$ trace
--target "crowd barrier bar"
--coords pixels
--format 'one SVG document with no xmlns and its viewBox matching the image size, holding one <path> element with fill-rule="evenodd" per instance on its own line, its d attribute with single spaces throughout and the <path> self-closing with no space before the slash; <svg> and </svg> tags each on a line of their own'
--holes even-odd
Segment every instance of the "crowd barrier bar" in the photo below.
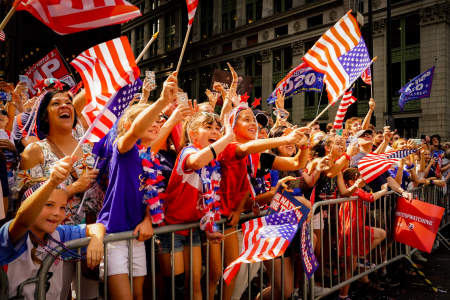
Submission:
<svg viewBox="0 0 450 300">
<path fill-rule="evenodd" d="M 360 249 L 360 245 L 366 245 L 365 237 L 360 241 L 359 227 L 353 228 L 350 221 L 350 242 L 344 234 L 342 243 L 345 252 L 349 242 L 351 253 L 349 260 L 345 254 L 340 260 L 339 240 L 335 238 L 339 236 L 339 207 L 345 202 L 358 201 L 355 197 L 317 202 L 313 205 L 313 211 L 323 217 L 326 211 L 329 220 L 332 212 L 335 222 L 329 221 L 324 224 L 320 223 L 320 231 L 327 230 L 328 235 L 320 234 L 321 248 L 318 256 L 319 268 L 309 281 L 304 274 L 303 289 L 303 299 L 319 299 L 336 291 L 348 284 L 403 258 L 411 262 L 411 256 L 416 249 L 411 250 L 410 247 L 393 241 L 392 237 L 388 236 L 373 250 L 367 253 L 367 262 L 362 267 L 359 261 L 360 255 L 357 255 L 356 266 L 354 264 L 353 247 L 356 242 L 356 249 Z M 154 235 L 150 240 L 151 253 L 150 264 L 147 268 L 151 277 L 151 288 L 152 299 L 157 299 L 156 276 L 156 240 L 158 235 L 170 233 L 172 241 L 171 262 L 171 298 L 175 300 L 174 247 L 175 231 L 189 230 L 189 261 L 192 266 L 192 230 L 199 227 L 198 221 L 195 223 L 163 226 L 154 229 Z M 371 227 L 382 227 L 388 234 L 392 233 L 396 195 L 391 192 L 367 207 L 366 224 Z M 283 255 L 279 261 L 281 274 L 275 274 L 275 259 L 265 263 L 261 262 L 252 265 L 259 265 L 259 295 L 263 295 L 264 285 L 264 267 L 271 269 L 270 279 L 271 293 L 271 298 L 275 299 L 276 276 L 281 276 L 280 299 L 284 299 L 286 295 L 294 300 L 293 291 L 295 287 L 295 274 L 291 275 L 294 282 L 290 295 L 285 294 L 285 259 Z M 132 257 L 133 249 L 133 240 L 137 238 L 131 231 L 109 234 L 104 238 L 104 292 L 103 299 L 108 299 L 108 281 L 107 277 L 108 249 L 108 243 L 127 240 L 129 248 L 129 256 Z M 47 255 L 43 261 L 36 278 L 31 278 L 22 284 L 37 283 L 36 294 L 36 299 L 42 300 L 46 298 L 47 274 L 55 258 L 51 255 Z M 414 195 L 420 199 L 430 203 L 448 206 L 448 194 L 433 187 L 430 191 L 422 189 L 413 190 Z M 65 243 L 68 249 L 78 249 L 79 255 L 82 248 L 87 246 L 90 238 L 82 238 Z M 206 294 L 202 297 L 208 300 L 211 292 L 208 285 L 210 273 L 209 263 L 210 251 L 208 242 L 206 248 Z M 76 291 L 79 298 L 81 287 L 81 262 L 78 260 L 76 270 L 77 282 Z M 250 266 L 247 267 L 247 275 L 248 285 L 247 289 L 248 299 L 252 299 L 251 274 Z M 314 288 L 317 277 L 322 288 L 329 288 L 319 296 L 314 296 Z M 192 268 L 189 268 L 189 293 L 191 300 L 193 297 Z M 219 299 L 222 300 L 224 283 L 221 276 L 219 284 Z M 129 260 L 130 285 L 133 289 L 132 279 L 133 280 L 132 260 Z M 447 208 L 441 226 L 441 229 L 448 224 L 448 213 Z M 253 214 L 241 215 L 241 223 L 254 217 Z M 224 270 L 224 242 L 222 242 L 221 270 Z M 218 222 L 224 233 L 226 220 L 224 219 Z M 356 230 L 357 240 L 353 241 L 353 230 Z M 348 213 L 353 214 L 352 205 Z M 313 230 L 311 230 L 311 242 L 313 237 Z M 371 239 L 369 239 L 369 247 L 371 248 Z M 352 272 L 348 275 L 349 267 Z M 332 247 L 333 243 L 338 246 Z M 328 257 L 323 256 L 328 253 Z M 292 270 L 294 274 L 295 266 Z M 333 238 L 333 229 L 335 233 Z"/>
</svg>

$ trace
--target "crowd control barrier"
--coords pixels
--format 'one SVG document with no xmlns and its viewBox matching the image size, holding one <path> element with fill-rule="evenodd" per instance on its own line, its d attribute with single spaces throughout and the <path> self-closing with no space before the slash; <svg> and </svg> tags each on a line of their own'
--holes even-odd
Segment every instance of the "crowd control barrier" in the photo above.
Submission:
<svg viewBox="0 0 450 300">
<path fill-rule="evenodd" d="M 311 241 L 314 237 L 314 232 L 319 233 L 316 237 L 316 257 L 320 266 L 309 281 L 301 270 L 301 264 L 291 257 L 289 261 L 295 265 L 290 270 L 297 273 L 291 275 L 295 282 L 289 287 L 285 286 L 286 273 L 284 256 L 275 260 L 252 264 L 253 266 L 242 264 L 246 273 L 239 275 L 238 285 L 248 284 L 240 299 L 256 299 L 270 286 L 274 287 L 277 280 L 281 280 L 281 288 L 271 288 L 270 299 L 298 299 L 298 295 L 305 299 L 320 299 L 335 292 L 346 285 L 403 258 L 411 261 L 411 255 L 417 250 L 393 240 L 394 217 L 397 195 L 392 192 L 372 203 L 364 203 L 358 207 L 359 200 L 355 197 L 316 202 L 312 208 L 316 218 L 311 218 Z M 152 299 L 161 299 L 160 294 L 162 288 L 157 282 L 159 274 L 157 270 L 157 241 L 158 235 L 170 233 L 172 238 L 171 262 L 172 260 L 171 290 L 167 299 L 175 299 L 174 252 L 174 235 L 176 231 L 189 230 L 190 247 L 192 247 L 192 231 L 199 227 L 198 223 L 171 225 L 156 228 L 150 241 L 150 261 L 147 267 L 151 290 L 150 295 Z M 440 228 L 447 226 L 449 222 L 449 195 L 447 189 L 434 186 L 414 190 L 413 195 L 421 200 L 446 208 Z M 49 254 L 43 261 L 36 278 L 30 278 L 24 284 L 36 284 L 36 299 L 42 300 L 46 299 L 46 287 L 49 268 L 53 264 L 55 257 Z M 209 278 L 209 244 L 205 240 L 203 255 L 202 293 L 204 299 L 209 299 L 210 294 L 214 293 L 217 299 L 222 300 L 224 281 L 220 280 L 216 291 L 210 291 L 206 282 Z M 362 233 L 361 226 L 355 226 L 353 222 L 345 222 L 347 214 L 353 215 L 356 208 L 365 208 L 362 223 L 359 214 L 354 215 L 357 219 L 356 224 L 364 224 L 370 228 L 381 228 L 385 233 L 385 237 L 378 246 L 372 247 L 373 237 L 370 230 L 368 235 Z M 132 257 L 133 249 L 132 240 L 136 238 L 131 231 L 107 235 L 104 240 L 104 274 L 107 274 L 107 243 L 126 240 L 129 246 L 129 256 Z M 83 238 L 66 243 L 66 248 L 75 249 L 80 253 L 82 248 L 87 246 L 90 238 Z M 81 262 L 77 262 L 77 279 L 76 294 L 80 295 Z M 192 269 L 190 268 L 189 284 L 187 290 L 188 298 L 193 299 Z M 103 299 L 108 299 L 107 276 L 104 276 Z M 132 261 L 129 261 L 130 285 L 133 288 Z M 255 217 L 251 214 L 241 216 L 241 223 Z M 448 241 L 438 232 L 438 238 L 448 247 Z M 225 267 L 223 254 L 224 244 L 222 241 L 222 271 Z M 219 225 L 224 232 L 226 220 L 221 220 Z M 192 263 L 192 248 L 190 249 L 189 263 Z M 341 233 L 346 231 L 350 231 L 349 236 Z M 347 203 L 347 210 L 341 208 Z M 281 265 L 281 270 L 274 266 Z M 320 289 L 320 294 L 314 293 Z"/>
</svg>

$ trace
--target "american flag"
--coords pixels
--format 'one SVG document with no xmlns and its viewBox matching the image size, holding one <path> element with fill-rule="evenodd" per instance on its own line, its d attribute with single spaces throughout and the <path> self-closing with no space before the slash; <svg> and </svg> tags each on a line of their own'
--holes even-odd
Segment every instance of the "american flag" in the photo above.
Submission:
<svg viewBox="0 0 450 300">
<path fill-rule="evenodd" d="M 349 90 L 345 92 L 341 102 L 340 103 L 335 119 L 333 127 L 335 129 L 341 129 L 348 107 L 358 100 L 357 99 L 357 98 L 352 95 L 352 89 L 349 89 Z"/>
<path fill-rule="evenodd" d="M 283 254 L 297 231 L 298 226 L 298 222 L 294 209 L 280 213 L 272 214 L 245 222 L 242 226 L 243 236 L 243 246 L 240 256 L 225 269 L 223 277 L 226 283 L 229 284 L 239 270 L 241 263 L 252 263 L 275 258 Z"/>
<path fill-rule="evenodd" d="M 57 33 L 63 35 L 105 26 L 122 23 L 141 16 L 141 13 L 137 7 L 124 0 L 95 1 L 87 0 L 16 0 L 14 4 L 17 10 L 26 10 Z"/>
<path fill-rule="evenodd" d="M 113 125 L 117 117 L 109 108 L 111 104 L 117 97 L 116 93 L 123 87 L 134 82 L 138 78 L 140 73 L 127 38 L 124 36 L 98 45 L 86 50 L 74 59 L 71 63 L 81 75 L 86 92 L 86 96 L 87 104 L 82 112 L 91 127 L 92 133 L 89 137 L 89 142 L 95 142 L 104 136 Z M 124 103 L 119 103 L 122 107 Z"/>
<path fill-rule="evenodd" d="M 5 41 L 6 37 L 6 36 L 3 30 L 0 30 L 0 41 Z"/>
<path fill-rule="evenodd" d="M 371 66 L 370 68 L 370 66 L 362 73 L 361 78 L 365 84 L 372 85 Z"/>
<path fill-rule="evenodd" d="M 186 0 L 187 7 L 188 13 L 189 25 L 192 25 L 197 8 L 198 4 L 198 0 Z"/>
<path fill-rule="evenodd" d="M 322 35 L 322 36 L 306 54 L 302 59 L 306 62 L 316 71 L 325 74 L 324 82 L 327 84 L 327 90 L 329 101 L 334 102 L 360 77 L 362 73 L 371 63 L 368 51 L 360 31 L 356 20 L 349 10 L 335 25 Z"/>
<path fill-rule="evenodd" d="M 385 153 L 378 154 L 374 153 L 368 154 L 359 160 L 358 164 L 358 168 L 360 172 L 362 177 L 367 184 L 385 172 L 395 163 L 417 151 L 415 148 L 411 150 L 406 150 L 392 151 Z"/>
</svg>

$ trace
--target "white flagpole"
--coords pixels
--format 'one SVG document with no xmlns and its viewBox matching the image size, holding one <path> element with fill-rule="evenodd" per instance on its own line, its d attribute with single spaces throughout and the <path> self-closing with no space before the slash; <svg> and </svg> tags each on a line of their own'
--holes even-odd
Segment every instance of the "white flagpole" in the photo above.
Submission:
<svg viewBox="0 0 450 300">
<path fill-rule="evenodd" d="M 176 72 L 178 72 L 180 68 L 181 64 L 184 54 L 186 48 L 190 33 L 192 26 L 192 24 L 189 24 L 188 27 L 184 41 L 182 49 L 179 60 L 177 65 Z"/>
<path fill-rule="evenodd" d="M 159 33 L 160 32 L 156 32 L 149 41 L 139 55 L 136 59 L 136 64 L 140 63 L 139 62 L 143 57 L 145 53 L 151 45 L 156 39 Z"/>
</svg>

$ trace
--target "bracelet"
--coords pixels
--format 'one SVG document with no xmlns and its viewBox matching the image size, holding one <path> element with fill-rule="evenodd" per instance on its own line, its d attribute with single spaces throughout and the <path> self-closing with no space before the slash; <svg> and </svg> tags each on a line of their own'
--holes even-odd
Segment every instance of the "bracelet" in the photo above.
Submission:
<svg viewBox="0 0 450 300">
<path fill-rule="evenodd" d="M 216 159 L 217 156 L 215 151 L 212 145 L 209 145 L 209 148 L 212 154 L 214 159 Z"/>
<path fill-rule="evenodd" d="M 410 166 L 405 166 L 405 169 L 410 170 L 414 168 L 416 166 L 413 164 Z"/>
</svg>

